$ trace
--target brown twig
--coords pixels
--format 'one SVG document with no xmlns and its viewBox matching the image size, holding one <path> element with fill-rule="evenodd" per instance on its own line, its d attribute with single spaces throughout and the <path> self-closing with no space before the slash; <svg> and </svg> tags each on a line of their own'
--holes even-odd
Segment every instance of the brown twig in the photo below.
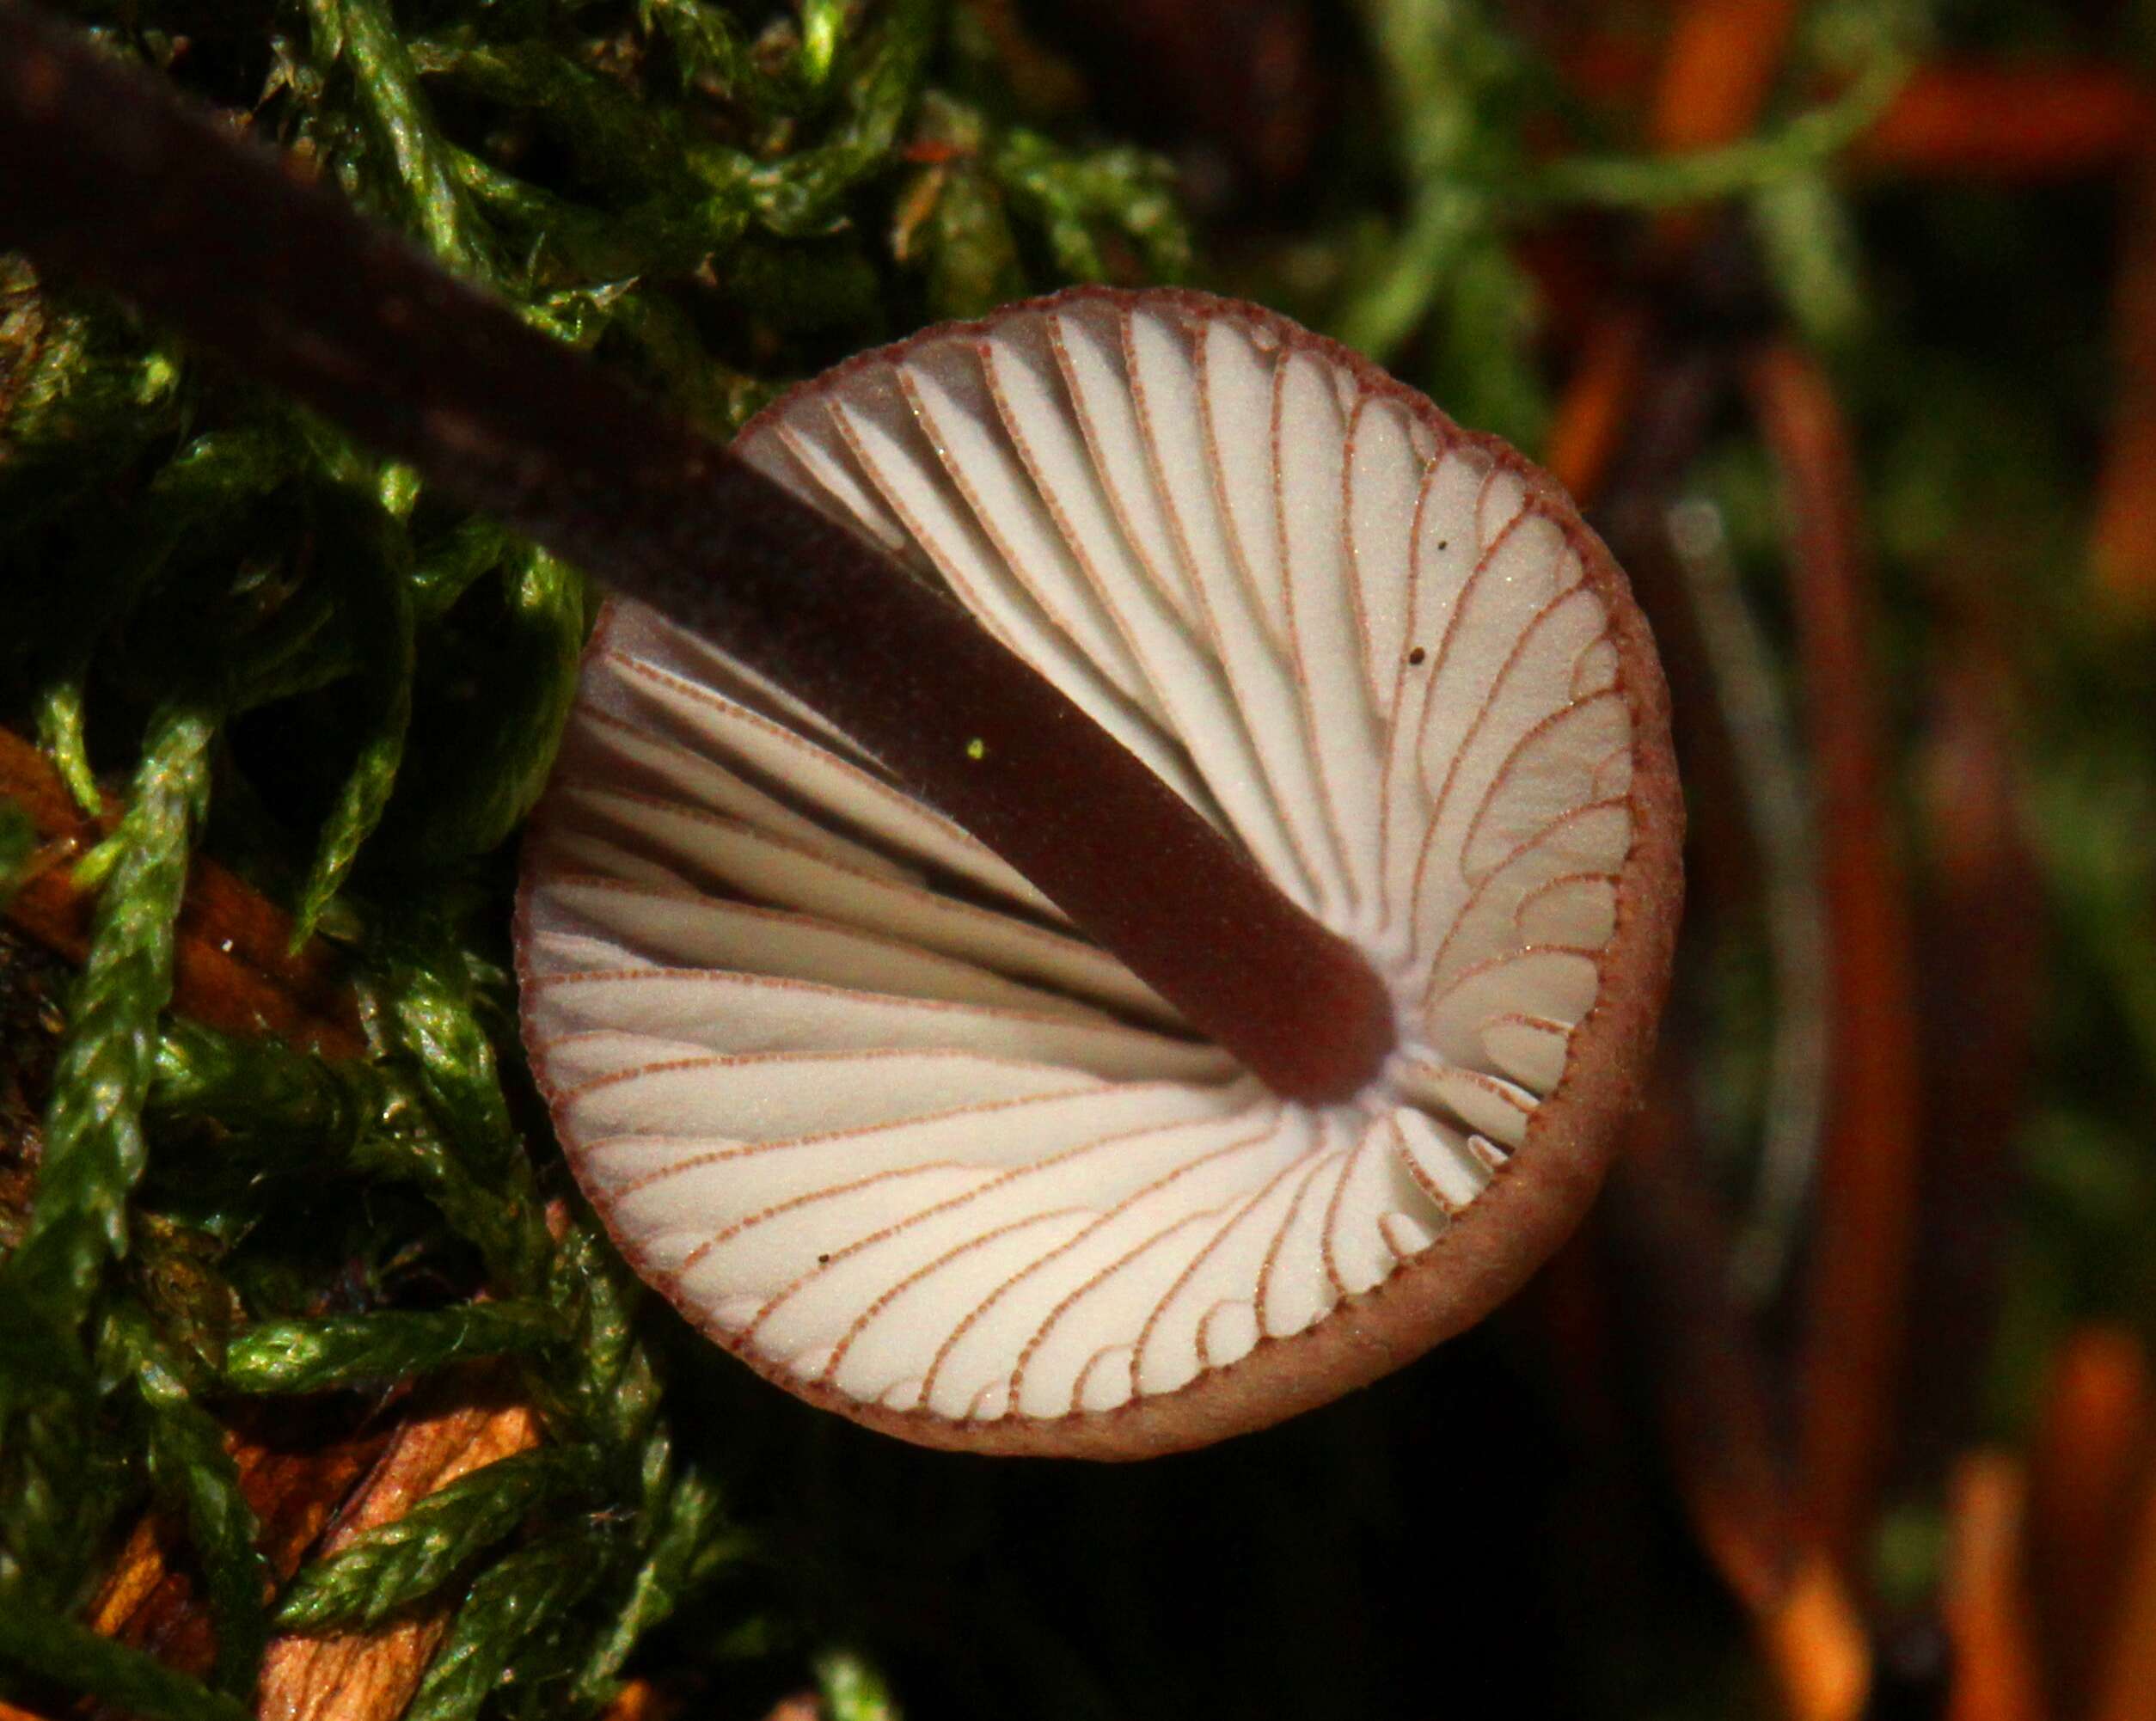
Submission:
<svg viewBox="0 0 2156 1721">
<path fill-rule="evenodd" d="M 1920 1145 L 1917 1027 L 1907 891 L 1885 816 L 1883 770 L 1853 452 L 1837 402 L 1820 367 L 1797 348 L 1784 343 L 1762 350 L 1749 370 L 1747 391 L 1779 473 L 1789 516 L 1801 677 L 1815 765 L 1833 999 L 1827 1122 L 1803 1362 L 1802 1472 L 1812 1534 L 1846 1571 L 1852 1571 L 1877 1499 L 1899 1380 Z"/>
<path fill-rule="evenodd" d="M 193 865 L 178 929 L 173 1008 L 227 1033 L 273 1033 L 332 1057 L 357 1056 L 366 1050 L 354 1002 L 330 948 L 317 940 L 295 955 L 288 951 L 290 922 L 257 892 L 214 861 L 198 859 Z M 39 942 L 77 963 L 87 948 L 95 896 L 75 887 L 72 870 L 116 823 L 117 809 L 93 822 L 77 810 L 58 774 L 28 741 L 0 728 L 0 799 L 12 799 L 29 815 L 40 846 L 41 863 L 7 905 L 6 916 Z"/>
</svg>

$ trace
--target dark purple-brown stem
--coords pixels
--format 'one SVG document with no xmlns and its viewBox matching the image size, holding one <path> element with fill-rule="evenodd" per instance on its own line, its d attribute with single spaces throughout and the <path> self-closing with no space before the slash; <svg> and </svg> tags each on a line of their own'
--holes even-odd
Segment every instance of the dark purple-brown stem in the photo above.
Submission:
<svg viewBox="0 0 2156 1721">
<path fill-rule="evenodd" d="M 1358 952 L 1301 911 L 1148 769 L 946 597 L 568 350 L 524 328 L 506 308 L 450 279 L 400 237 L 369 224 L 269 154 L 232 140 L 144 76 L 100 59 L 70 32 L 0 0 L 0 242 L 26 250 L 42 267 L 119 292 L 438 485 L 724 648 L 799 695 L 870 747 L 903 784 L 998 851 L 1092 935 L 1283 1096 L 1343 1099 L 1371 1077 L 1395 1039 L 1390 997 Z"/>
</svg>

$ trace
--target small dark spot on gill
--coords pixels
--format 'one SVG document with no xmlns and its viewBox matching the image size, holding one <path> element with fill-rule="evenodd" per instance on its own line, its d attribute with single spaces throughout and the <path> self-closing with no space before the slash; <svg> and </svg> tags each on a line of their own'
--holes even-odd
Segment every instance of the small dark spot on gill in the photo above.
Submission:
<svg viewBox="0 0 2156 1721">
<path fill-rule="evenodd" d="M 1445 552 L 1449 548 L 1449 540 L 1439 540 L 1436 545 L 1437 551 L 1441 553 Z"/>
<path fill-rule="evenodd" d="M 1427 653 L 1424 647 L 1418 646 L 1412 648 L 1407 654 L 1407 663 L 1412 666 L 1420 665 L 1426 660 Z"/>
<path fill-rule="evenodd" d="M 818 1265 L 828 1265 L 831 1259 L 830 1253 L 818 1253 L 817 1259 Z"/>
</svg>

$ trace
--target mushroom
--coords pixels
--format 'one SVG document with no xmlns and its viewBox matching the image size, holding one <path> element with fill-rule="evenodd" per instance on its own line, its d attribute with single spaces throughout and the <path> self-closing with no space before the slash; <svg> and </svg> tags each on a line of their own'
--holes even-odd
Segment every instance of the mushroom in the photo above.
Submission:
<svg viewBox="0 0 2156 1721">
<path fill-rule="evenodd" d="M 527 842 L 517 932 L 525 1039 L 575 1175 L 628 1259 L 713 1339 L 799 1396 L 914 1442 L 974 1450 L 1127 1457 L 1186 1448 L 1273 1422 L 1375 1378 L 1481 1317 L 1548 1257 L 1595 1193 L 1652 1037 L 1677 916 L 1681 814 L 1659 667 L 1622 575 L 1551 479 L 1344 349 L 1265 310 L 1187 291 L 1080 289 L 868 352 L 787 394 L 745 428 L 734 451 L 949 591 L 1251 858 L 1287 897 L 1362 952 L 1390 992 L 1398 1044 L 1360 1091 L 1330 1101 L 1280 1096 L 1210 1042 L 995 853 L 898 787 L 867 744 L 712 643 L 619 598 L 597 629 L 561 759 Z"/>
</svg>

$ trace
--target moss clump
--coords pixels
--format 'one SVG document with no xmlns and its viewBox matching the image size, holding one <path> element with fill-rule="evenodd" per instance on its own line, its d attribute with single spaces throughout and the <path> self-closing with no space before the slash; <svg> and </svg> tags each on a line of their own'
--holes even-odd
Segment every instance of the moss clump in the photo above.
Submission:
<svg viewBox="0 0 2156 1721">
<path fill-rule="evenodd" d="M 592 595 L 576 571 L 446 505 L 290 407 L 172 347 L 119 305 L 49 288 L 17 259 L 0 259 L 0 562 L 19 601 L 0 653 L 7 721 L 34 728 L 86 810 L 103 777 L 137 757 L 118 828 L 83 867 L 97 916 L 49 1077 L 36 1192 L 0 1288 L 0 1667 L 144 1714 L 223 1716 L 250 1694 L 270 1627 L 328 1631 L 462 1596 L 411 1713 L 469 1716 L 489 1701 L 550 1716 L 599 1708 L 644 1634 L 746 1558 L 709 1453 L 677 1457 L 634 1287 L 572 1201 L 514 1060 L 505 950 L 505 840 L 538 792 L 570 699 Z M 1072 279 L 1173 274 L 1188 254 L 1162 167 L 1140 152 L 1058 142 L 1001 96 L 997 52 L 934 0 L 810 4 L 776 19 L 702 0 L 575 7 L 308 0 L 245 24 L 182 0 L 83 15 L 108 51 L 153 64 L 562 339 L 628 373 L 722 436 L 790 377 L 915 324 Z M 545 1421 L 543 1448 L 476 1472 L 398 1523 L 275 1585 L 220 1421 L 266 1394 L 381 1393 L 481 1356 L 504 1357 Z M 203 837 L 292 915 L 295 941 L 320 927 L 350 955 L 370 1056 L 341 1063 L 168 1018 L 181 883 Z M 177 1534 L 211 1612 L 216 1654 L 199 1684 L 74 1624 L 133 1517 L 152 1507 Z M 756 1624 L 734 1651 L 809 1670 L 818 1625 L 750 1584 L 720 1618 Z M 836 1688 L 879 1688 L 857 1658 L 830 1649 Z"/>
</svg>

